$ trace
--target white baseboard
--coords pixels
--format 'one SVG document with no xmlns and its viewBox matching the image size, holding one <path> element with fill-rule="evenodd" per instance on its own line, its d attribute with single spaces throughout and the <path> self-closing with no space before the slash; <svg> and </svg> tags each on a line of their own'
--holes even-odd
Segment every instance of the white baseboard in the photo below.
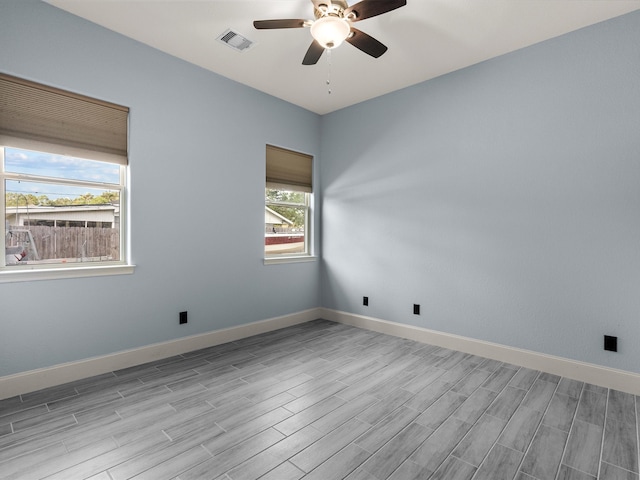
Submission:
<svg viewBox="0 0 640 480">
<path fill-rule="evenodd" d="M 374 331 L 460 351 L 562 376 L 581 381 L 634 394 L 640 396 L 640 375 L 632 372 L 618 370 L 573 360 L 427 329 L 324 308 L 315 308 L 292 314 L 169 341 L 111 354 L 0 377 L 0 399 L 6 398 L 153 361 L 279 329 L 321 318 Z"/>
<path fill-rule="evenodd" d="M 535 352 L 427 329 L 329 309 L 321 308 L 319 313 L 321 318 L 374 331 L 468 353 L 577 380 L 633 394 L 640 395 L 640 375 L 632 372 L 613 369 L 593 364 Z"/>
<path fill-rule="evenodd" d="M 8 376 L 0 377 L 0 399 L 7 398 L 26 393 L 137 365 L 228 342 L 314 320 L 320 318 L 320 310 L 315 308 L 304 311 L 251 323 L 182 338 L 115 353 L 24 372 Z"/>
</svg>

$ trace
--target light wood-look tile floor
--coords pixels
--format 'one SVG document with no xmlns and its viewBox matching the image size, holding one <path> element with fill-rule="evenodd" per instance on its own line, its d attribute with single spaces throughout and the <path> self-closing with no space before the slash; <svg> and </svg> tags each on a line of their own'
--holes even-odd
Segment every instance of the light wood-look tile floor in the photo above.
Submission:
<svg viewBox="0 0 640 480">
<path fill-rule="evenodd" d="M 470 355 L 326 321 L 319 320 L 254 337 L 0 401 L 0 479 L 122 480 L 126 479 L 305 480 L 427 480 L 638 480 L 638 398 L 632 395 Z"/>
</svg>

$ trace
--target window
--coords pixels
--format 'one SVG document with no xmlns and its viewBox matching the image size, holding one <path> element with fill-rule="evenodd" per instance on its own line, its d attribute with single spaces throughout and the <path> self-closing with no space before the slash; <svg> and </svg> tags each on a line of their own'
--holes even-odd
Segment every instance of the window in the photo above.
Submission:
<svg viewBox="0 0 640 480">
<path fill-rule="evenodd" d="M 311 197 L 312 191 L 312 157 L 307 155 L 268 145 L 267 149 L 265 203 L 265 258 L 270 259 L 298 257 L 310 257 L 310 239 L 309 234 Z"/>
<path fill-rule="evenodd" d="M 83 267 L 114 267 L 126 265 L 125 232 L 128 109 L 119 106 L 5 75 L 0 74 L 0 205 L 6 216 L 0 224 L 0 236 L 4 253 L 0 258 L 0 273 L 3 277 L 16 279 L 11 275 L 29 271 L 45 271 L 52 272 Z"/>
</svg>

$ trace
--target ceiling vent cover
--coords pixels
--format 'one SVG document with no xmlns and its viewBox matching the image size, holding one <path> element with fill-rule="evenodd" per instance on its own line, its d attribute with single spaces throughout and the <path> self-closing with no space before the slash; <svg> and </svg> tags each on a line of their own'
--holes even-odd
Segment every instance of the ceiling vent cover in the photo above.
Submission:
<svg viewBox="0 0 640 480">
<path fill-rule="evenodd" d="M 256 43 L 235 32 L 230 29 L 228 29 L 220 35 L 217 39 L 221 42 L 227 45 L 235 50 L 242 52 L 252 47 Z"/>
</svg>

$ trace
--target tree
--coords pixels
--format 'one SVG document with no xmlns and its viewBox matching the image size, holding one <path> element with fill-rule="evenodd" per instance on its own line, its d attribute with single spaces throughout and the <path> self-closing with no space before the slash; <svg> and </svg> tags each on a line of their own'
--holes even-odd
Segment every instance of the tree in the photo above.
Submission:
<svg viewBox="0 0 640 480">
<path fill-rule="evenodd" d="M 5 204 L 7 207 L 26 206 L 57 206 L 80 205 L 94 205 L 115 204 L 119 204 L 119 192 L 115 191 L 103 191 L 100 195 L 96 196 L 90 193 L 86 193 L 78 196 L 73 199 L 66 197 L 60 197 L 53 199 L 44 194 L 37 196 L 33 194 L 28 194 L 12 192 L 5 193 Z"/>
<path fill-rule="evenodd" d="M 94 195 L 90 193 L 87 193 L 80 195 L 74 199 L 72 203 L 76 205 L 84 205 L 91 204 L 94 197 Z"/>
<path fill-rule="evenodd" d="M 119 204 L 119 192 L 115 191 L 106 191 L 97 197 L 94 197 L 92 203 L 97 204 Z"/>
<path fill-rule="evenodd" d="M 266 197 L 268 201 L 275 202 L 282 202 L 300 204 L 305 204 L 305 194 L 302 192 L 288 191 L 272 189 L 266 189 Z"/>
<path fill-rule="evenodd" d="M 32 194 L 15 193 L 11 192 L 12 193 L 6 193 L 5 197 L 6 199 L 6 206 L 21 206 L 40 205 L 40 198 Z"/>
</svg>

